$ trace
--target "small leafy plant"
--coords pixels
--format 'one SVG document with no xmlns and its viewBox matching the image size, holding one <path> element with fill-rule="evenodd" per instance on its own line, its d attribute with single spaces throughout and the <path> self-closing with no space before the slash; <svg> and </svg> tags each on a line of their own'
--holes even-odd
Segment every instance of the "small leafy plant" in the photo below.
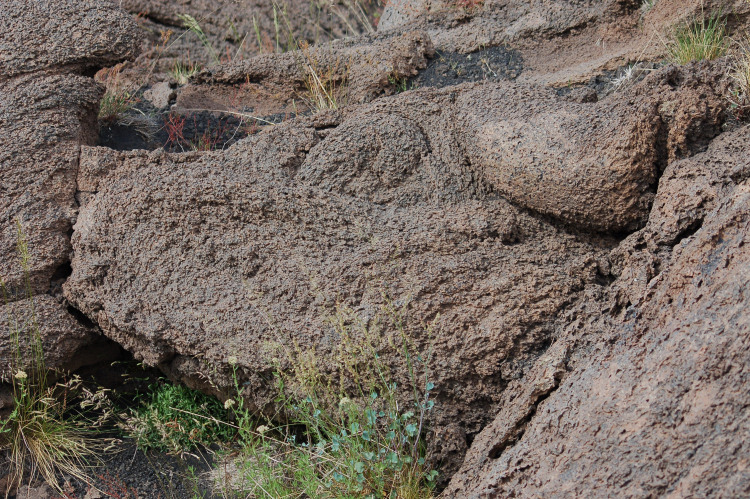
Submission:
<svg viewBox="0 0 750 499">
<path fill-rule="evenodd" d="M 388 78 L 389 83 L 395 87 L 397 93 L 401 93 L 406 91 L 413 90 L 417 88 L 417 84 L 413 82 L 409 82 L 409 77 L 401 77 L 397 75 L 391 74 Z"/>
<path fill-rule="evenodd" d="M 237 379 L 236 359 L 230 357 L 237 393 L 236 400 L 227 401 L 236 413 L 243 450 L 239 465 L 243 495 L 269 497 L 308 497 L 431 498 L 438 472 L 430 467 L 424 440 L 427 418 L 434 405 L 432 394 L 435 387 L 428 379 L 426 367 L 430 359 L 412 353 L 399 312 L 392 307 L 388 310 L 401 342 L 400 350 L 413 384 L 407 391 L 412 393 L 411 402 L 403 406 L 403 389 L 390 377 L 390 371 L 377 352 L 374 340 L 381 332 L 359 320 L 351 310 L 339 306 L 330 320 L 341 336 L 340 366 L 347 375 L 339 384 L 321 372 L 315 354 L 294 347 L 290 357 L 292 372 L 286 372 L 277 364 L 274 372 L 280 413 L 260 427 L 244 405 L 241 385 Z M 353 328 L 359 329 L 359 341 L 354 340 Z M 348 385 L 350 396 L 343 389 Z M 282 425 L 273 421 L 283 420 Z"/>
<path fill-rule="evenodd" d="M 226 131 L 226 124 L 220 121 L 217 126 L 211 127 L 210 121 L 206 123 L 202 133 L 196 138 L 192 137 L 188 134 L 190 138 L 186 137 L 185 127 L 186 123 L 186 117 L 178 115 L 174 113 L 170 113 L 164 119 L 164 129 L 167 134 L 167 140 L 164 147 L 179 148 L 182 152 L 189 151 L 199 151 L 206 152 L 218 149 L 223 145 Z M 193 128 L 198 130 L 198 123 L 194 115 L 193 118 Z"/>
<path fill-rule="evenodd" d="M 122 429 L 135 440 L 137 446 L 142 449 L 154 449 L 176 454 L 181 454 L 194 449 L 199 445 L 206 446 L 218 442 L 226 442 L 234 437 L 236 430 L 233 426 L 226 423 L 226 411 L 218 400 L 182 385 L 175 385 L 162 381 L 153 385 L 141 404 L 123 416 Z"/>
</svg>

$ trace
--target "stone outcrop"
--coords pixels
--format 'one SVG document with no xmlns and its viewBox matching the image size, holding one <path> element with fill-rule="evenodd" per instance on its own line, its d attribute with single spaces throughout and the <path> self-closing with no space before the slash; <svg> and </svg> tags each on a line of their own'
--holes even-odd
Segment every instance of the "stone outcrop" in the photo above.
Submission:
<svg viewBox="0 0 750 499">
<path fill-rule="evenodd" d="M 327 320 L 337 304 L 351 309 L 356 317 L 373 318 L 392 303 L 408 307 L 410 320 L 405 332 L 418 349 L 431 352 L 438 365 L 432 372 L 439 402 L 434 422 L 445 449 L 465 449 L 465 435 L 475 433 L 486 423 L 509 382 L 520 377 L 552 341 L 569 304 L 601 290 L 611 270 L 606 257 L 617 239 L 565 231 L 566 226 L 616 233 L 644 225 L 658 175 L 669 160 L 686 154 L 715 132 L 723 106 L 710 83 L 720 67 L 709 65 L 682 69 L 668 68 L 629 91 L 600 104 L 574 104 L 547 90 L 508 83 L 463 85 L 442 90 L 425 90 L 377 100 L 370 105 L 293 120 L 246 139 L 223 151 L 173 155 L 162 151 L 119 153 L 105 148 L 83 148 L 78 182 L 84 204 L 74 228 L 72 274 L 64 285 L 65 296 L 115 340 L 150 365 L 156 365 L 178 379 L 221 395 L 229 389 L 227 358 L 237 356 L 250 401 L 260 410 L 270 402 L 268 379 L 274 349 L 313 351 L 326 372 L 335 375 L 342 336 Z M 398 376 L 404 376 L 403 360 L 395 350 L 382 356 Z M 543 135 L 550 136 L 540 160 L 528 152 Z M 711 112 L 695 111 L 696 99 L 712 99 Z M 457 464 L 457 455 L 441 455 L 447 469 Z M 670 112 L 658 111 L 669 98 Z"/>
<path fill-rule="evenodd" d="M 138 45 L 134 22 L 108 2 L 72 3 L 11 2 L 8 16 L 0 12 L 0 137 L 0 272 L 11 293 L 0 313 L 15 317 L 34 306 L 51 366 L 74 367 L 113 346 L 102 341 L 99 332 L 174 379 L 223 398 L 233 392 L 231 357 L 250 409 L 273 410 L 273 369 L 291 369 L 300 354 L 313 358 L 324 375 L 342 376 L 342 355 L 365 370 L 370 359 L 355 356 L 359 344 L 373 349 L 409 399 L 412 380 L 401 345 L 427 359 L 436 404 L 430 420 L 430 457 L 441 465 L 447 497 L 543 496 L 744 495 L 750 487 L 747 402 L 748 299 L 749 127 L 729 119 L 727 60 L 659 67 L 615 90 L 589 78 L 641 57 L 657 58 L 665 49 L 643 43 L 699 10 L 699 1 L 661 0 L 648 12 L 633 0 L 512 2 L 488 0 L 471 8 L 436 2 L 394 2 L 385 10 L 381 31 L 294 52 L 219 63 L 200 72 L 185 87 L 154 80 L 147 96 L 162 109 L 228 111 L 244 108 L 285 115 L 282 123 L 256 130 L 224 150 L 170 154 L 163 149 L 122 151 L 96 146 L 96 105 L 104 90 L 88 77 L 96 68 L 134 56 Z M 335 110 L 300 112 L 293 106 L 313 63 L 334 70 L 329 76 L 348 90 L 347 105 Z M 448 53 L 479 57 L 481 80 L 414 90 L 408 79 L 437 61 L 459 76 Z M 182 4 L 123 0 L 126 9 L 147 12 L 146 22 L 175 27 Z M 238 2 L 191 2 L 212 41 L 221 40 L 221 12 L 235 12 Z M 64 39 L 49 22 L 38 39 L 19 34 L 41 10 L 74 26 Z M 30 244 L 29 293 L 16 260 L 17 219 Z M 513 81 L 502 79 L 477 48 L 502 44 L 493 61 L 513 58 Z M 750 6 L 729 1 L 734 26 L 746 25 Z M 1 329 L 0 360 L 7 365 L 8 333 Z M 158 46 L 147 56 L 156 68 Z M 413 6 L 414 16 L 393 11 Z"/>
<path fill-rule="evenodd" d="M 33 298 L 47 351 L 49 367 L 75 367 L 81 363 L 72 354 L 79 351 L 99 333 L 91 324 L 79 324 L 63 305 L 52 299 L 52 295 L 60 295 L 60 284 L 69 272 L 71 229 L 77 215 L 76 182 L 80 144 L 95 143 L 97 135 L 96 115 L 103 88 L 84 74 L 135 55 L 134 21 L 109 3 L 98 1 L 13 1 L 4 3 L 0 18 L 0 181 L 0 274 L 7 290 L 0 318 L 0 369 L 4 374 L 8 366 L 7 341 L 11 319 L 21 314 L 21 322 L 29 315 Z M 24 284 L 25 274 L 15 247 L 20 237 L 25 238 L 29 248 L 28 273 L 29 285 Z"/>
<path fill-rule="evenodd" d="M 0 22 L 0 80 L 28 73 L 47 71 L 54 74 L 77 74 L 88 73 L 135 56 L 138 40 L 134 35 L 135 21 L 108 1 L 88 0 L 75 1 L 61 0 L 52 2 L 44 0 L 9 0 L 4 2 Z"/>
<path fill-rule="evenodd" d="M 481 432 L 474 442 L 461 471 L 454 478 L 447 492 L 448 497 L 613 495 L 742 496 L 750 486 L 750 477 L 742 464 L 750 457 L 746 438 L 750 430 L 746 399 L 750 322 L 747 312 L 750 259 L 746 241 L 750 226 L 749 158 L 744 152 L 750 130 L 747 126 L 717 138 L 705 153 L 670 164 L 662 179 L 648 226 L 628 238 L 612 253 L 620 276 L 610 289 L 610 306 L 596 315 L 582 308 L 562 336 L 537 363 L 523 382 L 508 388 L 496 420 Z M 587 345 L 574 354 L 575 344 Z"/>
<path fill-rule="evenodd" d="M 290 113 L 293 109 L 291 103 L 296 100 L 299 111 L 312 107 L 305 96 L 307 86 L 316 84 L 314 77 L 322 78 L 343 91 L 334 96 L 343 104 L 359 104 L 371 101 L 378 97 L 395 93 L 394 79 L 410 78 L 426 67 L 428 58 L 432 58 L 435 53 L 430 37 L 421 30 L 394 36 L 367 36 L 352 40 L 342 40 L 323 46 L 281 54 L 264 55 L 245 60 L 241 60 L 203 70 L 192 79 L 193 83 L 177 101 L 177 108 L 189 108 L 197 102 L 210 103 L 208 108 L 224 110 L 240 104 L 244 108 L 261 109 L 268 106 L 270 102 L 279 101 L 278 107 Z"/>
</svg>

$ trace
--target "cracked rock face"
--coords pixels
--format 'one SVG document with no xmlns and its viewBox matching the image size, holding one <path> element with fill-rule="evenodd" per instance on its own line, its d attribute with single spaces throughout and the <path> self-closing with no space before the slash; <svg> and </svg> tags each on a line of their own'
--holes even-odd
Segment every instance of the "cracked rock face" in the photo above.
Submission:
<svg viewBox="0 0 750 499">
<path fill-rule="evenodd" d="M 750 364 L 750 323 L 748 312 L 750 261 L 747 239 L 750 229 L 750 161 L 744 151 L 750 135 L 748 126 L 717 138 L 706 152 L 670 165 L 662 178 L 649 225 L 623 242 L 616 252 L 626 256 L 626 263 L 612 293 L 628 305 L 621 320 L 587 314 L 577 328 L 569 328 L 557 343 L 561 345 L 605 335 L 603 340 L 579 355 L 568 355 L 569 363 L 560 380 L 551 384 L 547 358 L 554 347 L 540 360 L 524 382 L 505 391 L 516 396 L 506 398 L 496 419 L 477 437 L 460 472 L 455 476 L 446 494 L 451 497 L 616 495 L 629 497 L 672 494 L 676 496 L 743 496 L 750 486 L 750 476 L 742 463 L 750 459 L 750 419 L 747 407 L 747 377 Z M 532 392 L 536 383 L 545 389 L 543 398 Z M 647 248 L 630 242 L 648 240 Z"/>
<path fill-rule="evenodd" d="M 0 181 L 0 272 L 7 296 L 0 315 L 0 368 L 4 374 L 8 367 L 8 350 L 9 326 L 15 319 L 24 324 L 34 308 L 37 312 L 49 368 L 79 367 L 86 357 L 76 355 L 98 336 L 98 330 L 89 323 L 80 323 L 59 300 L 59 285 L 69 272 L 71 230 L 77 214 L 76 185 L 80 144 L 95 143 L 97 133 L 96 116 L 103 89 L 90 78 L 81 74 L 135 55 L 134 21 L 108 2 L 38 1 L 5 1 L 0 13 Z M 28 265 L 29 287 L 24 284 L 24 272 L 16 249 L 19 225 L 28 244 L 30 254 Z"/>
<path fill-rule="evenodd" d="M 108 2 L 28 2 L 12 2 L 0 15 L 0 75 L 0 273 L 11 292 L 0 312 L 10 317 L 37 308 L 50 365 L 72 367 L 107 354 L 98 331 L 176 380 L 224 398 L 233 390 L 228 360 L 234 356 L 250 409 L 270 409 L 274 399 L 273 368 L 291 369 L 298 353 L 314 357 L 323 374 L 341 376 L 341 358 L 363 343 L 372 345 L 408 399 L 411 380 L 400 344 L 428 357 L 436 404 L 430 423 L 430 450 L 449 483 L 446 497 L 543 496 L 748 495 L 747 394 L 749 178 L 748 125 L 726 126 L 726 61 L 663 67 L 625 89 L 607 93 L 586 85 L 567 92 L 545 85 L 574 74 L 579 82 L 632 54 L 643 40 L 642 24 L 667 29 L 685 5 L 666 0 L 642 15 L 637 1 L 488 1 L 477 10 L 435 8 L 377 33 L 308 49 L 325 64 L 349 58 L 350 105 L 271 125 L 221 151 L 168 154 L 164 150 L 120 152 L 95 146 L 96 106 L 103 90 L 87 75 L 96 68 L 134 55 L 137 39 L 132 21 Z M 175 107 L 224 106 L 253 94 L 258 109 L 283 113 L 306 75 L 298 52 L 234 61 L 202 70 L 185 89 L 175 88 Z M 442 49 L 460 51 L 517 41 L 525 66 L 514 82 L 495 80 L 397 92 L 389 76 L 418 74 Z M 29 240 L 31 299 L 26 296 L 21 269 L 15 263 L 16 219 Z M 173 23 L 175 10 L 156 1 L 123 1 L 128 9 L 148 8 L 151 22 Z M 41 11 L 49 18 L 36 37 L 23 33 Z M 211 37 L 222 37 L 214 16 L 205 22 Z M 737 5 L 735 23 L 746 22 L 750 7 Z M 69 48 L 54 19 L 78 42 Z M 0 341 L 0 362 L 7 364 L 8 341 Z M 357 368 L 370 360 L 354 358 Z"/>
</svg>

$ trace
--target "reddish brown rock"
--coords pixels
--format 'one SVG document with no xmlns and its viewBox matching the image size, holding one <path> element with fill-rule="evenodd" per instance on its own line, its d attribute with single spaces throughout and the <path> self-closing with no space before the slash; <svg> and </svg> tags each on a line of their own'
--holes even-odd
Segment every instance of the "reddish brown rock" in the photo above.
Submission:
<svg viewBox="0 0 750 499">
<path fill-rule="evenodd" d="M 193 78 L 194 85 L 187 87 L 177 100 L 177 109 L 195 109 L 201 101 L 208 109 L 237 111 L 241 108 L 253 108 L 262 113 L 285 112 L 300 112 L 311 107 L 317 112 L 312 102 L 314 98 L 307 89 L 316 85 L 314 77 L 329 84 L 335 82 L 336 91 L 332 94 L 339 106 L 368 102 L 378 97 L 395 93 L 395 80 L 414 76 L 427 65 L 427 59 L 435 55 L 430 37 L 424 32 L 416 31 L 393 37 L 381 36 L 339 41 L 328 45 L 279 54 L 269 54 L 229 63 L 204 70 Z M 268 101 L 277 102 L 277 109 L 268 109 Z"/>
<path fill-rule="evenodd" d="M 631 264 L 621 269 L 615 288 L 634 289 L 626 309 L 604 309 L 603 317 L 584 312 L 539 362 L 525 381 L 505 391 L 516 396 L 506 398 L 497 419 L 477 437 L 460 472 L 452 479 L 448 497 L 617 495 L 742 496 L 750 490 L 750 476 L 743 463 L 750 459 L 750 414 L 747 409 L 746 381 L 750 362 L 750 319 L 747 312 L 750 257 L 746 242 L 750 227 L 750 189 L 748 185 L 750 162 L 743 152 L 750 134 L 748 126 L 717 139 L 705 153 L 671 164 L 661 181 L 654 211 L 648 226 L 628 239 L 645 238 L 649 247 L 631 246 L 627 240 L 617 252 L 633 255 L 639 251 L 651 254 L 653 275 L 642 275 Z M 571 355 L 566 352 L 575 344 L 586 347 Z"/>
<path fill-rule="evenodd" d="M 620 232 L 632 230 L 643 225 L 648 214 L 655 184 L 659 174 L 669 160 L 685 156 L 702 147 L 719 132 L 724 118 L 726 83 L 720 84 L 726 72 L 724 65 L 706 65 L 697 67 L 669 68 L 652 75 L 636 87 L 595 104 L 581 104 L 563 101 L 552 90 L 507 83 L 495 88 L 485 85 L 459 95 L 456 102 L 463 141 L 468 158 L 494 188 L 510 201 L 584 229 Z"/>
<path fill-rule="evenodd" d="M 189 2 L 153 0 L 122 0 L 122 7 L 138 17 L 144 28 L 144 36 L 154 36 L 155 43 L 160 43 L 159 32 L 172 30 L 174 34 L 165 47 L 160 47 L 157 54 L 144 53 L 144 57 L 161 66 L 164 61 L 167 67 L 174 59 L 199 63 L 205 66 L 216 63 L 208 49 L 193 35 L 179 36 L 185 27 L 180 15 L 189 15 L 196 19 L 215 53 L 224 62 L 233 59 L 250 57 L 262 53 L 270 53 L 289 50 L 289 45 L 303 42 L 322 45 L 341 38 L 354 36 L 372 31 L 381 7 L 379 1 L 369 0 L 354 2 L 329 2 L 311 3 L 306 0 L 193 0 Z"/>
<path fill-rule="evenodd" d="M 192 384 L 197 382 L 195 358 L 218 386 L 228 389 L 227 358 L 237 356 L 250 402 L 263 408 L 270 387 L 265 379 L 275 347 L 314 351 L 325 372 L 336 373 L 341 334 L 326 321 L 337 300 L 365 320 L 382 316 L 381 308 L 391 302 L 409 308 L 406 333 L 419 349 L 433 348 L 440 367 L 433 372 L 441 400 L 437 424 L 460 421 L 464 431 L 477 431 L 507 380 L 519 375 L 547 340 L 559 308 L 587 282 L 596 280 L 595 256 L 603 254 L 602 248 L 564 233 L 517 210 L 498 198 L 478 195 L 452 201 L 456 179 L 425 176 L 423 172 L 403 177 L 385 167 L 403 145 L 386 140 L 380 155 L 385 175 L 397 175 L 399 182 L 382 186 L 379 199 L 368 200 L 369 187 L 379 177 L 343 180 L 309 184 L 300 177 L 306 155 L 311 158 L 310 169 L 328 153 L 340 154 L 323 144 L 340 140 L 331 133 L 327 139 L 307 121 L 279 126 L 221 152 L 192 156 L 106 152 L 100 149 L 83 151 L 97 159 L 82 161 L 85 183 L 98 190 L 82 209 L 74 231 L 73 273 L 64 286 L 66 298 L 140 359 Z M 399 332 L 388 328 L 383 333 L 384 358 L 400 383 L 409 386 L 402 359 L 387 347 L 388 339 Z M 361 168 L 378 167 L 376 156 L 362 157 Z M 433 339 L 427 338 L 422 321 L 435 321 Z M 446 450 L 465 446 L 459 441 L 445 444 Z M 374 118 L 369 125 L 372 134 L 379 126 Z M 469 171 L 453 170 L 455 176 L 470 175 Z M 104 175 L 93 183 L 95 169 Z M 378 205 L 384 199 L 394 199 L 392 204 Z"/>
<path fill-rule="evenodd" d="M 553 339 L 570 304 L 601 292 L 611 266 L 605 256 L 617 241 L 610 237 L 572 233 L 532 213 L 539 212 L 570 225 L 603 231 L 623 231 L 644 223 L 661 165 L 700 146 L 713 132 L 723 106 L 705 81 L 716 73 L 716 65 L 679 70 L 669 67 L 632 90 L 598 104 L 573 104 L 542 88 L 503 83 L 472 84 L 440 90 L 420 90 L 271 127 L 222 151 L 176 155 L 161 151 L 121 153 L 101 148 L 84 148 L 78 181 L 84 205 L 74 228 L 72 274 L 64 286 L 65 296 L 112 338 L 145 361 L 186 382 L 215 393 L 230 389 L 226 359 L 237 356 L 250 403 L 261 409 L 269 402 L 268 376 L 275 347 L 315 352 L 324 371 L 335 375 L 342 335 L 326 321 L 337 302 L 368 323 L 392 302 L 409 307 L 409 324 L 405 331 L 417 349 L 432 349 L 437 363 L 432 372 L 439 402 L 434 421 L 438 432 L 456 439 L 439 445 L 449 470 L 466 447 L 464 435 L 476 433 L 496 408 L 508 383 L 520 378 Z M 557 133 L 576 112 L 579 128 L 570 127 L 570 137 L 579 140 L 577 170 L 547 167 L 547 175 L 506 187 L 480 154 L 481 131 L 500 125 L 514 113 L 532 121 L 534 133 Z M 550 142 L 545 149 L 550 166 L 568 162 L 573 148 Z M 625 162 L 623 178 L 602 174 L 597 167 L 609 153 Z M 382 355 L 402 384 L 408 385 L 402 359 L 393 350 Z M 535 170 L 534 156 L 517 149 L 514 167 L 520 172 Z M 712 113 L 690 111 L 697 94 L 712 100 Z M 563 189 L 574 180 L 584 194 L 573 198 Z M 601 123 L 601 131 L 587 137 L 584 123 Z M 674 121 L 658 111 L 669 97 Z M 431 340 L 426 335 L 424 324 L 434 321 Z M 528 136 L 523 143 L 529 152 L 536 138 Z M 384 330 L 383 349 L 395 330 Z M 197 372 L 209 372 L 211 383 L 203 382 Z M 612 202 L 619 197 L 635 200 L 633 204 Z M 630 146 L 633 155 L 619 154 Z M 671 143 L 689 145 L 684 151 Z"/>
</svg>

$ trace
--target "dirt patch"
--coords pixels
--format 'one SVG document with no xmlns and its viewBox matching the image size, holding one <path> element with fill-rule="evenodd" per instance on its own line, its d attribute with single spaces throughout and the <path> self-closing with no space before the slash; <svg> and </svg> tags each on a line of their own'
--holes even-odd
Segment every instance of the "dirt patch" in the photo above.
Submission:
<svg viewBox="0 0 750 499">
<path fill-rule="evenodd" d="M 432 87 L 441 88 L 467 82 L 506 79 L 515 80 L 523 70 L 523 58 L 519 52 L 504 46 L 496 46 L 465 54 L 454 52 L 436 52 L 435 58 L 430 61 L 426 69 L 420 71 L 418 75 L 410 80 L 408 84 L 414 87 Z"/>
</svg>

